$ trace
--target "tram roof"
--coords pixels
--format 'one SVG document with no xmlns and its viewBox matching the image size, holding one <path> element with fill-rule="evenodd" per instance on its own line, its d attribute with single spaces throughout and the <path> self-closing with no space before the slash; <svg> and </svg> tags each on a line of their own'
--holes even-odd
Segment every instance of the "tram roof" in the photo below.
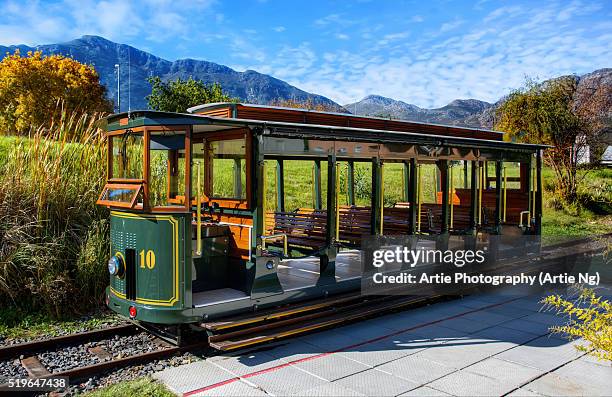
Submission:
<svg viewBox="0 0 612 397">
<path fill-rule="evenodd" d="M 266 135 L 278 137 L 309 139 L 353 141 L 390 143 L 400 143 L 442 146 L 455 146 L 475 148 L 486 148 L 525 151 L 533 151 L 551 147 L 547 145 L 509 142 L 497 140 L 420 133 L 328 125 L 295 123 L 290 122 L 218 117 L 196 114 L 165 112 L 149 110 L 138 110 L 110 115 L 105 118 L 107 132 L 146 126 L 192 125 L 194 133 L 205 132 L 214 132 L 239 128 L 259 128 Z M 424 123 L 417 123 L 425 126 L 432 125 Z"/>
</svg>

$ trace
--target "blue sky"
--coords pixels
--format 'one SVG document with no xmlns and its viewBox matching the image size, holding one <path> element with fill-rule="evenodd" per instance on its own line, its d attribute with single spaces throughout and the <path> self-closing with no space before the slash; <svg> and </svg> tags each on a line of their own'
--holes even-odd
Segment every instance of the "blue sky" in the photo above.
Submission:
<svg viewBox="0 0 612 397">
<path fill-rule="evenodd" d="M 342 104 L 360 99 L 369 94 L 379 94 L 425 107 L 440 107 L 457 98 L 474 98 L 492 101 L 522 84 L 526 76 L 543 79 L 562 74 L 583 73 L 612 65 L 612 4 L 610 0 L 527 1 L 521 2 L 471 1 L 348 1 L 311 0 L 307 1 L 220 1 L 142 0 L 131 2 L 116 0 L 0 1 L 0 44 L 42 44 L 66 41 L 87 34 L 99 35 L 149 51 L 166 59 L 193 58 L 217 62 L 241 71 L 251 69 L 280 78 L 302 89 L 324 95 Z"/>
</svg>

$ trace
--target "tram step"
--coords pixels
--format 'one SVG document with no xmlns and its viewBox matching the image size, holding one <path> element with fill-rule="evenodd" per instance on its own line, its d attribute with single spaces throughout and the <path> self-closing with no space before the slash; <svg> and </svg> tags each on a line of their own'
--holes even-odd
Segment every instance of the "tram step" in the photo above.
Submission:
<svg viewBox="0 0 612 397">
<path fill-rule="evenodd" d="M 358 302 L 338 310 L 329 310 L 323 313 L 314 313 L 309 315 L 277 322 L 247 329 L 209 337 L 209 347 L 222 351 L 226 351 L 249 347 L 263 343 L 271 342 L 276 340 L 357 320 L 410 305 L 422 302 L 427 299 L 421 296 L 387 297 L 376 297 L 368 301 Z"/>
<path fill-rule="evenodd" d="M 341 305 L 360 300 L 364 298 L 359 293 L 351 292 L 352 293 L 338 295 L 321 301 L 287 305 L 280 307 L 263 311 L 256 313 L 251 313 L 228 318 L 220 321 L 201 323 L 200 326 L 208 330 L 215 332 L 233 330 L 248 326 L 270 322 L 306 314 L 310 312 L 327 309 L 333 306 Z"/>
</svg>

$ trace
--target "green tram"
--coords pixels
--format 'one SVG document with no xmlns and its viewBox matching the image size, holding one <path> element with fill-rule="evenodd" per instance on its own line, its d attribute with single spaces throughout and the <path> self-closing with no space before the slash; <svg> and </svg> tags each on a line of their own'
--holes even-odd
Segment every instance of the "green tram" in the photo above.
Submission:
<svg viewBox="0 0 612 397">
<path fill-rule="evenodd" d="M 106 119 L 108 142 L 108 179 L 97 203 L 109 208 L 111 225 L 110 284 L 106 293 L 109 308 L 127 318 L 149 324 L 170 325 L 200 322 L 299 301 L 324 299 L 333 294 L 359 290 L 361 269 L 360 245 L 365 237 L 388 235 L 435 238 L 437 246 L 448 247 L 471 239 L 486 243 L 489 236 L 499 235 L 514 239 L 519 236 L 540 234 L 542 221 L 542 145 L 507 143 L 500 132 L 349 115 L 233 103 L 218 103 L 194 107 L 184 114 L 148 111 L 114 114 Z M 295 201 L 299 195 L 309 198 L 307 203 Z"/>
</svg>

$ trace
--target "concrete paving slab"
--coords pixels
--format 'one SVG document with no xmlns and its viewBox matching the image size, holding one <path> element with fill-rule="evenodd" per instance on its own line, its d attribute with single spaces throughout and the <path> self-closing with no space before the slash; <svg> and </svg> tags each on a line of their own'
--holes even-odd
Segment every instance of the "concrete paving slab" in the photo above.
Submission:
<svg viewBox="0 0 612 397">
<path fill-rule="evenodd" d="M 448 343 L 445 345 L 463 347 L 470 350 L 472 352 L 477 352 L 483 356 L 492 356 L 506 350 L 513 348 L 517 346 L 515 343 L 506 341 L 492 340 L 487 338 L 483 338 L 472 335 L 463 339 Z"/>
<path fill-rule="evenodd" d="M 449 340 L 444 338 L 428 337 L 421 334 L 417 331 L 413 332 L 407 332 L 391 336 L 383 339 L 378 342 L 379 345 L 385 346 L 389 349 L 398 350 L 410 350 L 410 353 L 413 354 L 428 347 L 445 343 Z"/>
<path fill-rule="evenodd" d="M 332 381 L 371 369 L 372 367 L 347 358 L 338 354 L 333 354 L 313 360 L 308 360 L 294 364 L 295 367 L 329 381 Z"/>
<path fill-rule="evenodd" d="M 485 360 L 474 364 L 466 368 L 466 371 L 487 377 L 494 380 L 499 379 L 503 380 L 503 382 L 515 387 L 518 387 L 530 381 L 543 374 L 545 372 L 533 368 L 495 358 L 489 358 Z"/>
<path fill-rule="evenodd" d="M 483 308 L 492 304 L 491 302 L 480 299 L 478 295 L 471 295 L 457 300 L 457 303 L 462 306 L 464 306 L 471 309 L 479 309 Z"/>
<path fill-rule="evenodd" d="M 356 323 L 338 328 L 337 329 L 338 332 L 349 336 L 356 340 L 364 341 L 373 339 L 385 335 L 392 333 L 394 330 L 384 327 L 384 325 L 370 322 L 365 323 Z"/>
<path fill-rule="evenodd" d="M 208 358 L 204 361 L 166 370 L 154 375 L 178 394 L 210 387 L 200 395 L 384 395 L 485 395 L 509 393 L 513 395 L 566 394 L 609 394 L 612 366 L 585 355 L 574 348 L 575 342 L 569 342 L 560 336 L 548 337 L 548 327 L 556 316 L 535 311 L 539 297 L 531 296 L 497 306 L 463 315 L 471 309 L 459 300 L 436 304 L 416 310 L 390 314 L 383 317 L 279 342 L 262 348 Z M 493 295 L 480 302 L 475 298 L 468 298 L 468 305 L 479 304 L 481 308 L 502 300 Z M 534 379 L 560 366 L 552 373 Z M 416 329 L 397 333 L 412 326 Z"/>
<path fill-rule="evenodd" d="M 334 382 L 363 394 L 367 395 L 386 396 L 395 396 L 409 391 L 418 387 L 418 384 L 405 380 L 375 369 L 372 369 L 344 378 L 338 380 Z"/>
<path fill-rule="evenodd" d="M 393 348 L 392 343 L 385 341 L 381 341 L 372 343 L 353 349 L 342 351 L 337 353 L 347 358 L 372 367 L 398 359 L 415 353 L 416 350 L 408 348 Z"/>
<path fill-rule="evenodd" d="M 507 395 L 509 397 L 538 397 L 542 396 L 542 395 L 524 388 L 520 388 L 512 392 Z"/>
<path fill-rule="evenodd" d="M 494 313 L 490 311 L 486 311 L 473 312 L 461 317 L 462 319 L 471 320 L 477 321 L 491 326 L 510 321 L 515 319 L 515 317 L 509 316 L 504 315 L 499 313 Z"/>
<path fill-rule="evenodd" d="M 515 330 L 510 328 L 506 328 L 502 326 L 497 326 L 482 330 L 472 334 L 473 337 L 486 339 L 509 342 L 516 344 L 522 344 L 542 336 L 537 334 Z"/>
<path fill-rule="evenodd" d="M 295 395 L 314 387 L 328 383 L 328 381 L 301 370 L 293 366 L 287 366 L 274 371 L 267 372 L 257 375 L 249 377 L 247 381 L 254 384 L 269 394 L 284 396 L 289 395 Z"/>
<path fill-rule="evenodd" d="M 545 371 L 549 371 L 569 361 L 578 357 L 584 353 L 579 352 L 569 343 L 552 338 L 540 337 L 540 338 L 517 347 L 498 354 L 496 358 L 512 362 Z"/>
<path fill-rule="evenodd" d="M 309 357 L 319 354 L 323 352 L 321 348 L 319 348 L 300 340 L 286 339 L 288 340 L 282 342 L 270 349 L 265 351 L 265 353 L 275 358 L 277 358 L 285 362 L 290 362 Z"/>
<path fill-rule="evenodd" d="M 468 333 L 454 329 L 449 328 L 441 325 L 442 323 L 441 321 L 440 323 L 416 329 L 414 332 L 424 337 L 429 339 L 432 343 L 432 345 L 437 345 L 441 343 L 446 343 L 466 338 L 468 335 Z"/>
<path fill-rule="evenodd" d="M 346 397 L 355 396 L 364 396 L 364 394 L 359 393 L 356 391 L 348 388 L 341 385 L 336 382 L 327 383 L 299 393 L 300 396 L 314 396 L 329 397 L 348 396 Z"/>
<path fill-rule="evenodd" d="M 391 374 L 397 377 L 411 381 L 420 385 L 423 385 L 452 372 L 456 371 L 456 369 L 415 355 L 411 355 L 378 366 L 377 369 Z"/>
<path fill-rule="evenodd" d="M 462 370 L 448 375 L 429 384 L 429 386 L 433 388 L 455 396 L 490 396 L 495 395 L 499 396 L 510 392 L 515 388 L 501 379 L 494 379 L 481 375 Z"/>
<path fill-rule="evenodd" d="M 492 308 L 483 310 L 482 312 L 490 313 L 499 314 L 515 319 L 524 317 L 535 312 L 527 310 L 521 308 L 505 304 L 498 306 Z"/>
<path fill-rule="evenodd" d="M 492 326 L 481 321 L 461 317 L 459 318 L 455 318 L 441 322 L 438 325 L 467 333 L 471 333 L 479 331 Z"/>
<path fill-rule="evenodd" d="M 612 368 L 612 361 L 607 360 L 603 360 L 589 354 L 579 357 L 579 361 L 583 361 L 602 366 L 610 368 Z"/>
<path fill-rule="evenodd" d="M 171 390 L 180 394 L 225 381 L 235 377 L 233 374 L 214 365 L 205 361 L 198 361 L 189 364 L 167 369 L 153 374 L 153 378 L 157 379 L 166 385 Z"/>
<path fill-rule="evenodd" d="M 266 369 L 283 364 L 285 362 L 280 359 L 274 357 L 264 352 L 252 352 L 236 355 L 223 355 L 210 357 L 206 361 L 224 369 L 237 376 L 241 376 L 250 373 Z"/>
<path fill-rule="evenodd" d="M 490 353 L 485 351 L 476 351 L 473 349 L 466 347 L 454 345 L 443 344 L 443 345 L 431 347 L 421 352 L 415 354 L 415 358 L 422 358 L 442 364 L 451 367 L 458 369 L 463 368 L 482 360 L 485 358 L 490 356 Z"/>
<path fill-rule="evenodd" d="M 499 326 L 507 328 L 539 335 L 544 335 L 549 333 L 550 326 L 545 324 L 531 321 L 527 321 L 522 318 L 506 322 Z"/>
<path fill-rule="evenodd" d="M 513 307 L 519 308 L 526 311 L 536 312 L 540 312 L 543 306 L 539 301 L 543 298 L 540 296 L 527 296 L 529 297 L 520 298 L 516 300 L 513 300 L 509 302 L 504 304 L 504 306 Z"/>
<path fill-rule="evenodd" d="M 238 397 L 251 396 L 269 396 L 266 392 L 245 382 L 238 380 L 230 383 L 194 394 L 193 396 L 197 397 L 222 396 L 234 396 Z"/>
<path fill-rule="evenodd" d="M 527 316 L 521 318 L 522 320 L 535 322 L 543 324 L 549 326 L 547 327 L 562 325 L 566 323 L 567 319 L 564 318 L 551 313 L 545 312 L 540 312 L 538 313 L 534 313 Z"/>
<path fill-rule="evenodd" d="M 579 382 L 575 376 L 571 379 L 563 377 L 550 373 L 534 381 L 523 387 L 523 388 L 542 395 L 555 396 L 561 395 L 564 396 L 586 396 L 609 395 L 610 391 L 609 390 L 602 395 L 601 392 L 597 387 L 593 387 L 585 383 Z"/>
<path fill-rule="evenodd" d="M 582 383 L 586 383 L 591 387 L 598 390 L 599 395 L 612 394 L 612 368 L 585 361 L 575 360 L 552 372 L 555 375 L 571 379 L 576 378 Z"/>
<path fill-rule="evenodd" d="M 400 397 L 409 396 L 421 397 L 442 396 L 451 396 L 448 394 L 443 392 L 426 386 L 422 386 L 422 387 L 417 388 L 405 393 L 401 394 Z"/>
<path fill-rule="evenodd" d="M 357 340 L 353 337 L 339 332 L 335 330 L 329 330 L 324 332 L 320 332 L 304 336 L 295 340 L 304 342 L 314 346 L 315 351 L 325 352 L 334 351 L 366 340 Z"/>
</svg>

